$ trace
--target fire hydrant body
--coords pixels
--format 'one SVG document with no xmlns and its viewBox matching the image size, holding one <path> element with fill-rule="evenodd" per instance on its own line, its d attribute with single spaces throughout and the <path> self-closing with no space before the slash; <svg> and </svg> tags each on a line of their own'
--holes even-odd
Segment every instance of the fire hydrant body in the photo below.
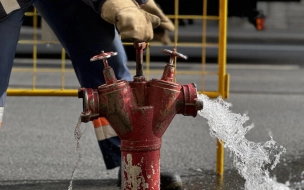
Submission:
<svg viewBox="0 0 304 190">
<path fill-rule="evenodd" d="M 142 52 L 146 45 L 142 43 L 136 46 L 137 54 L 137 65 L 136 74 L 132 82 L 116 79 L 113 71 L 105 59 L 115 54 L 114 52 L 106 53 L 102 52 L 99 56 L 103 59 L 105 64 L 104 73 L 106 84 L 99 86 L 98 89 L 87 89 L 83 88 L 79 89 L 79 97 L 84 99 L 82 117 L 82 121 L 85 122 L 101 117 L 105 117 L 121 139 L 122 171 L 122 189 L 126 190 L 141 189 L 150 189 L 159 190 L 160 186 L 160 158 L 161 138 L 176 114 L 181 114 L 195 117 L 198 110 L 201 110 L 203 106 L 201 102 L 197 100 L 197 92 L 195 84 L 182 85 L 172 82 L 174 73 L 174 67 L 172 63 L 174 56 L 182 56 L 175 51 L 164 50 L 171 55 L 170 60 L 165 69 L 161 80 L 155 79 L 147 81 L 142 74 Z"/>
</svg>

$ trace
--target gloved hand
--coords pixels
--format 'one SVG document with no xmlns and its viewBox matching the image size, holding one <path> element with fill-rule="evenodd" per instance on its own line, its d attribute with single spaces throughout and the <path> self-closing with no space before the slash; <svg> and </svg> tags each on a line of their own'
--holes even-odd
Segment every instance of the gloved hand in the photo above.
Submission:
<svg viewBox="0 0 304 190">
<path fill-rule="evenodd" d="M 160 27 L 163 29 L 170 31 L 174 31 L 175 28 L 174 25 L 170 19 L 165 15 L 161 9 L 154 1 L 155 0 L 148 0 L 147 3 L 143 4 L 140 5 L 141 8 L 147 12 L 154 15 L 158 16 L 160 18 L 161 22 L 159 26 Z"/>
<path fill-rule="evenodd" d="M 135 0 L 106 0 L 102 6 L 101 11 L 101 15 L 103 19 L 110 23 L 115 24 L 120 34 L 122 39 L 130 39 L 136 42 L 145 42 L 149 41 L 153 39 L 153 28 L 154 28 L 160 25 L 160 18 L 154 15 L 148 13 L 141 9 Z"/>
<path fill-rule="evenodd" d="M 169 35 L 168 30 L 166 30 L 160 27 L 158 27 L 154 29 L 154 37 L 152 41 L 158 41 L 165 45 L 167 45 L 171 43 L 171 40 Z"/>
<path fill-rule="evenodd" d="M 154 40 L 156 40 L 161 42 L 164 44 L 169 44 L 171 41 L 169 36 L 168 31 L 174 31 L 175 28 L 174 25 L 170 19 L 165 15 L 161 9 L 154 1 L 155 0 L 148 0 L 147 3 L 143 4 L 140 5 L 141 8 L 149 13 L 150 13 L 159 17 L 161 21 L 160 22 L 160 26 L 155 29 L 154 32 Z"/>
</svg>

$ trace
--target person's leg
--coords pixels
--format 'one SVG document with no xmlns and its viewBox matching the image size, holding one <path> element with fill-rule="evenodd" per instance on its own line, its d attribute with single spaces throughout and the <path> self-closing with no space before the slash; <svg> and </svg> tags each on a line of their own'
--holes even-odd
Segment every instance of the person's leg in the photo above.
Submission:
<svg viewBox="0 0 304 190">
<path fill-rule="evenodd" d="M 117 56 L 108 59 L 109 65 L 113 68 L 117 78 L 120 79 L 131 80 L 131 76 L 127 67 L 126 64 L 127 59 L 119 37 L 113 25 L 106 22 L 95 12 L 87 5 L 80 0 L 63 0 L 59 1 L 41 0 L 34 4 L 38 11 L 50 26 L 66 50 L 72 61 L 72 63 L 81 86 L 88 88 L 96 88 L 100 85 L 105 83 L 104 78 L 102 73 L 103 69 L 103 65 L 102 61 L 90 62 L 90 58 L 104 50 L 105 52 L 110 51 L 118 52 Z M 107 169 L 111 169 L 121 165 L 120 146 L 120 139 L 113 130 L 108 130 L 110 126 L 106 124 L 104 125 L 98 120 L 93 122 L 101 151 L 102 152 L 105 163 Z"/>
<path fill-rule="evenodd" d="M 107 169 L 116 168 L 114 167 L 120 166 L 121 162 L 120 140 L 116 133 L 105 118 L 100 118 L 93 120 L 93 124 L 97 140 L 98 140 L 98 144 L 102 153 L 104 161 L 105 161 Z"/>
<path fill-rule="evenodd" d="M 6 91 L 8 87 L 9 81 L 10 76 L 13 64 L 13 61 L 15 56 L 16 48 L 18 41 L 20 33 L 20 29 L 22 25 L 24 12 L 25 12 L 25 9 L 20 9 L 18 10 L 13 12 L 5 19 L 0 22 L 0 128 L 2 124 L 3 113 L 4 111 L 4 107 L 6 96 Z"/>
<path fill-rule="evenodd" d="M 0 97 L 0 129 L 2 126 L 3 117 L 4 111 L 4 106 L 6 95 L 6 93 L 3 93 Z"/>
</svg>

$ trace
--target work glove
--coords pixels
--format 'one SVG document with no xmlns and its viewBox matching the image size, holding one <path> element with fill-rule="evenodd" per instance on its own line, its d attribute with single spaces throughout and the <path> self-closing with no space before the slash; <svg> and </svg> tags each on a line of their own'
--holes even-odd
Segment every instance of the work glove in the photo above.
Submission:
<svg viewBox="0 0 304 190">
<path fill-rule="evenodd" d="M 174 25 L 170 19 L 165 15 L 161 9 L 161 7 L 157 5 L 154 1 L 155 0 L 148 0 L 147 3 L 143 4 L 140 5 L 141 8 L 151 14 L 155 15 L 159 17 L 161 21 L 159 27 L 155 30 L 154 31 L 154 40 L 156 40 L 160 41 L 164 44 L 169 44 L 171 41 L 169 36 L 168 31 L 174 31 L 175 28 Z"/>
<path fill-rule="evenodd" d="M 171 41 L 168 30 L 163 29 L 163 28 L 158 27 L 154 29 L 154 36 L 153 41 L 158 41 L 165 45 L 167 45 L 171 43 Z"/>
<path fill-rule="evenodd" d="M 148 13 L 139 7 L 139 6 L 135 0 L 106 0 L 103 4 L 101 8 L 101 17 L 108 22 L 112 24 L 115 24 L 120 34 L 122 39 L 130 39 L 136 42 L 145 42 L 149 41 L 153 39 L 153 28 L 154 28 L 160 25 L 160 18 L 154 15 Z"/>
</svg>

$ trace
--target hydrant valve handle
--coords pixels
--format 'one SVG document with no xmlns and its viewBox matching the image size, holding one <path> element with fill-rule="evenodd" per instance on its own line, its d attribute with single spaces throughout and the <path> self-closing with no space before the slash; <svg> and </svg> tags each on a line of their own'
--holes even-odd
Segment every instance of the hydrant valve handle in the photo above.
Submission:
<svg viewBox="0 0 304 190">
<path fill-rule="evenodd" d="M 117 52 L 107 52 L 101 51 L 101 53 L 92 57 L 90 60 L 92 63 L 92 61 L 103 60 L 104 66 L 107 67 L 108 65 L 107 58 L 109 58 L 113 56 L 116 56 L 117 54 Z"/>
<path fill-rule="evenodd" d="M 144 42 L 140 43 L 134 43 L 134 47 L 136 51 L 136 75 L 134 77 L 134 81 L 139 81 L 137 82 L 144 81 L 145 81 L 145 78 L 143 74 L 143 57 L 144 53 L 143 53 L 145 48 L 147 47 L 147 44 Z"/>
<path fill-rule="evenodd" d="M 163 52 L 170 55 L 170 57 L 169 64 L 173 65 L 174 58 L 177 57 L 187 60 L 188 59 L 187 56 L 186 56 L 182 54 L 177 52 L 175 47 L 174 49 L 173 47 L 173 51 L 167 49 L 163 49 L 162 52 Z"/>
</svg>

